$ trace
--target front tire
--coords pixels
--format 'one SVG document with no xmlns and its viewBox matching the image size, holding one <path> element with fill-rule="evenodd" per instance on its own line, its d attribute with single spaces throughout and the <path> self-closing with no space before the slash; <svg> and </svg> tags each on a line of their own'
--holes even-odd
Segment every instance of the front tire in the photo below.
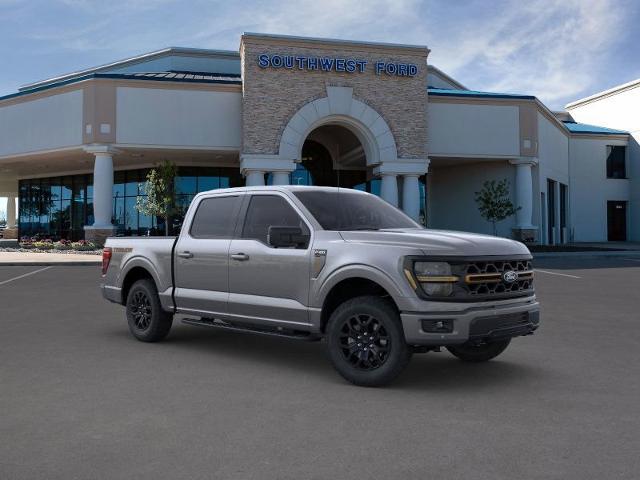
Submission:
<svg viewBox="0 0 640 480">
<path fill-rule="evenodd" d="M 488 361 L 498 356 L 507 348 L 510 343 L 511 339 L 504 340 L 476 345 L 466 344 L 446 347 L 449 352 L 461 360 L 468 362 L 483 362 Z"/>
<path fill-rule="evenodd" d="M 390 302 L 378 297 L 370 296 L 361 296 L 344 302 L 332 313 L 327 326 L 327 347 L 329 356 L 334 367 L 345 379 L 356 385 L 374 387 L 386 385 L 395 379 L 405 369 L 413 353 L 406 343 L 398 312 Z"/>
<path fill-rule="evenodd" d="M 158 293 L 154 283 L 148 279 L 143 279 L 135 282 L 129 291 L 126 304 L 126 313 L 129 329 L 132 335 L 140 341 L 147 342 L 156 342 L 165 338 L 169 332 L 172 325 L 173 315 L 163 310 L 160 303 Z"/>
</svg>

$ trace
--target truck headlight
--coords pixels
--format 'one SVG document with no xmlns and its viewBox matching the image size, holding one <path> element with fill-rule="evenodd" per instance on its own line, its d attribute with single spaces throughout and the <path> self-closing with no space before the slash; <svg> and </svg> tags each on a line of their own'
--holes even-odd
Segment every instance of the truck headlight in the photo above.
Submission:
<svg viewBox="0 0 640 480">
<path fill-rule="evenodd" d="M 413 271 L 415 278 L 419 283 L 425 293 L 430 296 L 439 296 L 444 297 L 453 294 L 453 284 L 459 280 L 458 276 L 452 275 L 451 264 L 444 262 L 416 261 L 413 266 Z"/>
</svg>

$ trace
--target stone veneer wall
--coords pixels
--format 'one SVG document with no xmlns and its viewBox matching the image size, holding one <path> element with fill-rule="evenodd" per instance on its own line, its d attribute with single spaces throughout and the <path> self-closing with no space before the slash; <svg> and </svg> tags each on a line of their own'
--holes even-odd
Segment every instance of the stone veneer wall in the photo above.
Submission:
<svg viewBox="0 0 640 480">
<path fill-rule="evenodd" d="M 427 48 L 380 47 L 350 43 L 338 44 L 326 44 L 296 39 L 289 43 L 282 39 L 275 40 L 267 37 L 243 36 L 241 47 L 243 86 L 243 110 L 242 119 L 243 137 L 242 152 L 246 154 L 277 154 L 282 133 L 292 115 L 308 102 L 327 96 L 326 86 L 344 86 L 353 88 L 353 97 L 365 103 L 378 112 L 388 124 L 396 141 L 399 158 L 412 158 L 423 159 L 427 157 L 427 114 Z M 314 71 L 280 68 L 262 68 L 258 66 L 258 55 L 264 53 L 303 56 L 353 58 L 368 60 L 367 70 L 363 73 L 350 73 Z M 413 77 L 388 76 L 384 73 L 376 76 L 374 65 L 376 61 L 417 64 L 419 73 Z"/>
</svg>

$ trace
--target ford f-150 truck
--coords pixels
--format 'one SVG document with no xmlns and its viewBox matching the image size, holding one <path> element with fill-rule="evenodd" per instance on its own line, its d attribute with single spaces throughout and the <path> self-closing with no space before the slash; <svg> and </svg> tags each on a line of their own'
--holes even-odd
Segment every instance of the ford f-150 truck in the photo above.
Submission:
<svg viewBox="0 0 640 480">
<path fill-rule="evenodd" d="M 289 186 L 226 188 L 198 194 L 191 203 L 178 237 L 108 238 L 105 244 L 102 268 L 104 298 L 125 306 L 129 329 L 134 337 L 146 343 L 165 339 L 177 313 L 186 324 L 299 339 L 325 340 L 331 363 L 344 378 L 357 385 L 376 386 L 388 383 L 398 376 L 415 352 L 439 351 L 442 346 L 461 360 L 474 362 L 487 361 L 504 352 L 513 337 L 532 334 L 539 324 L 539 305 L 535 297 L 530 251 L 520 242 L 491 236 L 425 229 L 396 208 L 372 194 L 343 188 Z"/>
</svg>

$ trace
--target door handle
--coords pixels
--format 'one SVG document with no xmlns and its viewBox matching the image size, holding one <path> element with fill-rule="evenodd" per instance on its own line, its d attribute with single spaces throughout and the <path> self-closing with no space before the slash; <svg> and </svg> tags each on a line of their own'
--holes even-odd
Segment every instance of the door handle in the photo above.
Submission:
<svg viewBox="0 0 640 480">
<path fill-rule="evenodd" d="M 240 261 L 245 261 L 249 259 L 249 255 L 242 253 L 235 253 L 237 254 L 232 254 L 231 257 L 232 259 Z"/>
<path fill-rule="evenodd" d="M 194 255 L 193 253 L 186 251 L 182 252 L 179 252 L 177 255 L 178 257 L 188 259 L 188 258 L 192 258 Z"/>
</svg>

